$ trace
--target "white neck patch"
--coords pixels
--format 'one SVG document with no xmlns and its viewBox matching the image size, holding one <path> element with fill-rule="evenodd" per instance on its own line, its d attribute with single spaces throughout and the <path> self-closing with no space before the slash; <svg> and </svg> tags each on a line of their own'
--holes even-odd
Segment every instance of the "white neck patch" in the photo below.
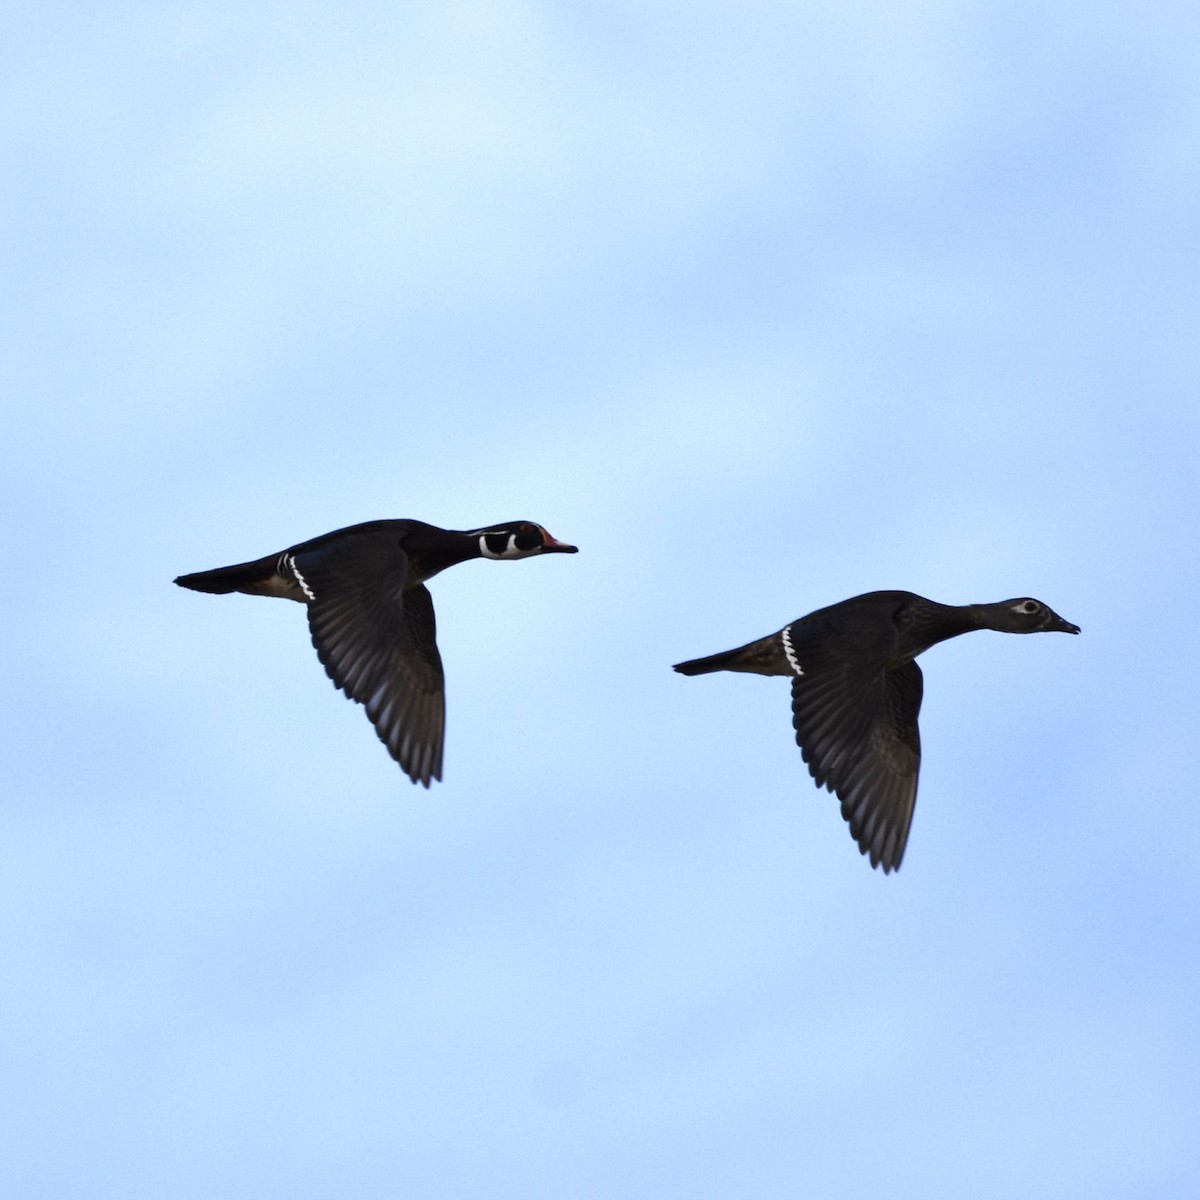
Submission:
<svg viewBox="0 0 1200 1200">
<path fill-rule="evenodd" d="M 524 557 L 528 552 L 519 550 L 516 545 L 516 534 L 510 534 L 504 549 L 497 553 L 488 546 L 488 534 L 480 534 L 478 541 L 481 555 L 489 559 L 498 560 L 512 559 Z"/>
</svg>

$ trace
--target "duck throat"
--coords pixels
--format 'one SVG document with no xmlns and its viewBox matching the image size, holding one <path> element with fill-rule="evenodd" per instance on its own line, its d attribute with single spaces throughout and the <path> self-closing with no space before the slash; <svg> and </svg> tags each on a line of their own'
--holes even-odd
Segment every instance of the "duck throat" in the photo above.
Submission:
<svg viewBox="0 0 1200 1200">
<path fill-rule="evenodd" d="M 953 606 L 922 600 L 909 604 L 897 616 L 897 643 L 892 656 L 893 664 L 909 661 L 934 645 L 967 632 L 984 627 L 974 605 Z"/>
</svg>

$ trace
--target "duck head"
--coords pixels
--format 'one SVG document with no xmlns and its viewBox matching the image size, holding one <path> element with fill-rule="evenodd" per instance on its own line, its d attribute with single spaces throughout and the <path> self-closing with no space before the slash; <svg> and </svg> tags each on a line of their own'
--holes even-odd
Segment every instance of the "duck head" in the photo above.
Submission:
<svg viewBox="0 0 1200 1200">
<path fill-rule="evenodd" d="M 469 536 L 477 540 L 480 556 L 497 560 L 517 559 L 547 553 L 577 553 L 577 547 L 559 541 L 540 525 L 526 521 L 516 521 L 487 527 L 472 531 Z"/>
<path fill-rule="evenodd" d="M 1032 597 L 1023 597 L 1002 602 L 994 607 L 998 624 L 994 627 L 1006 632 L 1023 633 L 1058 631 L 1073 634 L 1080 634 L 1080 627 L 1063 619 L 1046 604 Z"/>
</svg>

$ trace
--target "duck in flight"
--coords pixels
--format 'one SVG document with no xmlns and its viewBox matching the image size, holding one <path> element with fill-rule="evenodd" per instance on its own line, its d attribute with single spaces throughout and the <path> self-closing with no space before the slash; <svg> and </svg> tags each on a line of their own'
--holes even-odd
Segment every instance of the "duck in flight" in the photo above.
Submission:
<svg viewBox="0 0 1200 1200">
<path fill-rule="evenodd" d="M 445 717 L 444 674 L 436 642 L 434 608 L 425 582 L 443 569 L 471 559 L 519 559 L 549 553 L 577 553 L 577 547 L 557 541 L 542 526 L 524 520 L 466 531 L 447 530 L 412 519 L 368 521 L 321 535 L 255 561 L 179 576 L 174 583 L 193 590 L 221 594 L 235 592 L 291 599 L 305 604 L 313 645 L 330 678 L 348 697 L 364 706 L 375 731 L 410 779 L 427 787 L 433 779 L 441 779 Z"/>
<path fill-rule="evenodd" d="M 728 670 L 791 678 L 793 725 L 802 755 L 815 782 L 840 797 L 841 810 L 862 853 L 887 874 L 901 865 L 914 810 L 921 754 L 918 724 L 924 678 L 914 659 L 935 644 L 973 630 L 987 629 L 1010 633 L 1056 631 L 1078 634 L 1080 629 L 1034 598 L 1017 598 L 989 604 L 945 605 L 906 591 L 876 591 L 848 599 L 798 619 L 777 632 L 732 650 L 676 664 L 674 670 L 688 676 Z"/>
</svg>

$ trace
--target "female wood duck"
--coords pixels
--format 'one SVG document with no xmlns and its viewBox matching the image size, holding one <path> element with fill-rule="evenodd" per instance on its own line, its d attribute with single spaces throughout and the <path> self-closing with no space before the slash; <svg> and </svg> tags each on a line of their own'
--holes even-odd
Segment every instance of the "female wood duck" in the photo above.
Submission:
<svg viewBox="0 0 1200 1200">
<path fill-rule="evenodd" d="M 197 591 L 285 597 L 306 604 L 312 641 L 330 679 L 351 699 L 363 705 L 382 742 L 412 781 L 428 787 L 432 779 L 441 779 L 445 714 L 443 669 L 435 639 L 435 611 L 425 581 L 446 568 L 473 558 L 511 560 L 549 553 L 577 553 L 577 547 L 557 541 L 542 526 L 524 520 L 466 531 L 446 530 L 415 520 L 375 520 L 334 531 L 251 562 L 180 576 L 174 583 Z"/>
<path fill-rule="evenodd" d="M 918 718 L 923 689 L 922 672 L 913 659 L 937 643 L 979 628 L 1014 633 L 1057 631 L 1077 634 L 1081 631 L 1035 598 L 1017 598 L 989 604 L 947 606 L 905 591 L 877 591 L 854 597 L 811 613 L 770 635 L 733 650 L 677 664 L 673 669 L 688 676 L 724 670 L 791 677 L 793 720 L 798 745 L 816 783 L 837 794 L 843 815 L 861 851 L 886 873 L 900 867 L 913 814 L 920 761 Z"/>
</svg>

